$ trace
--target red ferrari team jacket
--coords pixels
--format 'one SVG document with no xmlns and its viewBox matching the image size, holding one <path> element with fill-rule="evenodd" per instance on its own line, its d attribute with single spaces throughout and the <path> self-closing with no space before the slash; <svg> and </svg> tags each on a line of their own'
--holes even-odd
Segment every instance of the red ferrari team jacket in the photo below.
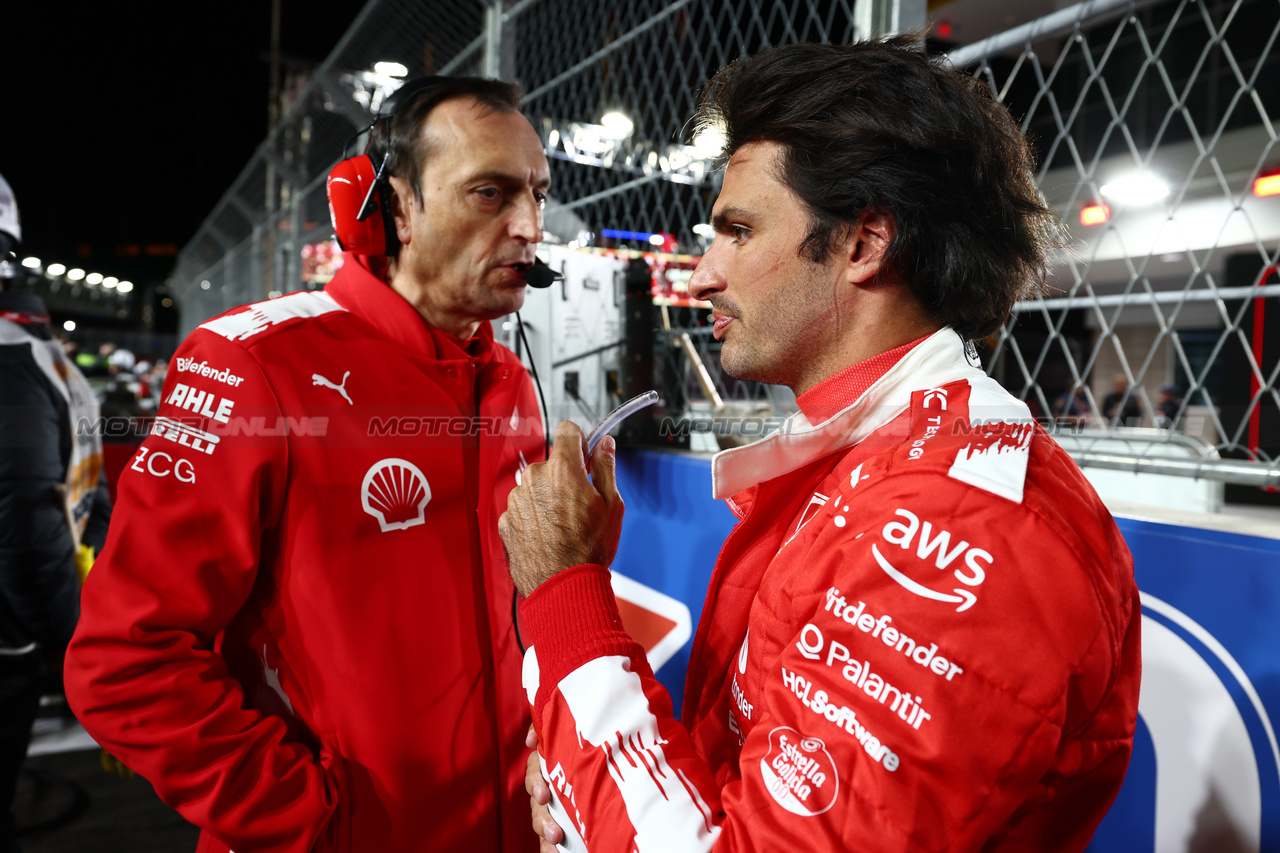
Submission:
<svg viewBox="0 0 1280 853">
<path fill-rule="evenodd" d="M 713 466 L 714 489 L 741 518 L 718 557 L 692 650 L 682 722 L 677 722 L 639 647 L 621 630 L 607 572 L 599 566 L 575 567 L 554 577 L 530 596 L 521 612 L 533 644 L 523 669 L 557 817 L 573 851 L 836 850 L 881 851 L 1077 851 L 1084 848 L 1121 784 L 1130 755 L 1138 703 L 1140 609 L 1130 556 L 1109 514 L 1068 456 L 1031 420 L 1027 408 L 966 361 L 961 338 L 946 328 L 916 346 L 847 408 L 817 426 L 798 414 L 770 439 L 719 454 Z"/>
<path fill-rule="evenodd" d="M 153 430 L 123 473 L 108 542 L 84 588 L 81 620 L 67 655 L 66 686 L 69 703 L 94 739 L 153 783 L 161 798 L 204 830 L 199 851 L 512 851 L 533 849 L 523 777 L 528 708 L 520 687 L 520 652 L 513 624 L 513 590 L 495 523 L 525 464 L 543 458 L 543 430 L 531 381 L 515 356 L 495 343 L 488 322 L 468 349 L 428 326 L 405 300 L 350 256 L 324 292 L 300 293 L 225 313 L 192 332 L 171 361 Z"/>
</svg>

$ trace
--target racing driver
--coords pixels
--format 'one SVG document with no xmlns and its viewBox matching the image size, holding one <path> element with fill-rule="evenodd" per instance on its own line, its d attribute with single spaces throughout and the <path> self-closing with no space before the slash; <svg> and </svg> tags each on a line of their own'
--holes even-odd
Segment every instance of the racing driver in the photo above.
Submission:
<svg viewBox="0 0 1280 853">
<path fill-rule="evenodd" d="M 717 236 L 690 281 L 691 293 L 712 303 L 723 368 L 735 377 L 788 385 L 801 411 L 764 441 L 720 453 L 713 462 L 713 490 L 740 518 L 718 557 L 693 645 L 680 723 L 638 646 L 621 628 L 607 568 L 617 547 L 622 511 L 608 442 L 587 459 L 577 427 L 561 423 L 549 462 L 529 469 L 499 522 L 531 643 L 523 667 L 540 752 L 527 767 L 535 832 L 574 851 L 1078 851 L 1083 849 L 1121 786 L 1131 752 L 1139 691 L 1139 603 L 1129 554 L 1111 517 L 1070 459 L 1034 422 L 1027 407 L 983 373 L 971 342 L 998 331 L 1019 299 L 1039 283 L 1057 229 L 1033 181 L 1032 155 L 1015 122 L 983 84 L 915 51 L 905 39 L 840 46 L 802 44 L 771 49 L 721 70 L 704 91 L 699 119 L 724 127 L 728 159 L 712 222 Z"/>
</svg>

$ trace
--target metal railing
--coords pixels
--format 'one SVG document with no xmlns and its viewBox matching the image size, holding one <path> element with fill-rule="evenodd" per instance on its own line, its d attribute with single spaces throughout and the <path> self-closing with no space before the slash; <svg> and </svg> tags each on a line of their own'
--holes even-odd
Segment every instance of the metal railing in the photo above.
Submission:
<svg viewBox="0 0 1280 853">
<path fill-rule="evenodd" d="M 1276 115 L 1280 114 L 1280 4 L 1273 0 L 1089 0 L 950 52 L 951 65 L 985 79 L 1027 131 L 1040 156 L 1040 187 L 1071 233 L 1074 246 L 1053 261 L 1054 293 L 1018 305 L 1013 322 L 979 347 L 988 371 L 1047 420 L 1064 418 L 1110 429 L 1132 419 L 1174 442 L 1196 412 L 1203 427 L 1197 434 L 1226 458 L 1220 467 L 1232 483 L 1271 484 L 1280 468 L 1280 309 L 1274 307 L 1280 281 L 1266 275 L 1280 255 L 1280 197 L 1254 196 L 1254 181 L 1280 168 Z M 707 221 L 720 179 L 688 125 L 699 89 L 714 72 L 733 59 L 773 45 L 802 41 L 850 42 L 898 0 L 639 0 L 606 8 L 594 0 L 523 0 L 505 5 L 461 3 L 429 11 L 408 0 L 370 0 L 179 258 L 174 278 L 185 331 L 222 309 L 323 283 L 330 246 L 323 176 L 396 82 L 373 71 L 376 61 L 401 63 L 413 73 L 491 73 L 519 81 L 526 91 L 525 110 L 543 138 L 554 178 L 546 229 L 562 242 L 595 243 L 605 228 L 667 234 L 685 252 L 699 254 L 707 245 L 693 227 Z M 1114 184 L 1134 171 L 1162 180 L 1167 194 L 1144 204 L 1120 201 Z M 686 330 L 720 393 L 746 393 L 720 374 L 716 345 L 696 327 Z M 621 136 L 600 123 L 610 109 L 627 113 L 633 128 Z M 689 407 L 704 398 L 698 381 L 684 382 Z M 691 361 L 669 346 L 666 351 L 683 372 Z M 1082 225 L 1085 207 L 1102 220 Z"/>
</svg>

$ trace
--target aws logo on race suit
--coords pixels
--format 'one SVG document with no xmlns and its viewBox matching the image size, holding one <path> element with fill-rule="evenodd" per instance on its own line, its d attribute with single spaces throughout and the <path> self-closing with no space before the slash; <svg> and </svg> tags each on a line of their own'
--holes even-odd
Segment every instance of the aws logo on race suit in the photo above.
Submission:
<svg viewBox="0 0 1280 853">
<path fill-rule="evenodd" d="M 994 561 L 992 553 L 980 548 L 904 508 L 894 510 L 895 519 L 885 524 L 880 531 L 885 548 L 879 543 L 872 543 L 872 554 L 880 568 L 901 586 L 918 596 L 936 601 L 957 604 L 956 611 L 961 613 L 973 606 L 978 598 L 973 589 L 981 585 Z M 962 586 L 950 586 L 958 581 Z"/>
</svg>

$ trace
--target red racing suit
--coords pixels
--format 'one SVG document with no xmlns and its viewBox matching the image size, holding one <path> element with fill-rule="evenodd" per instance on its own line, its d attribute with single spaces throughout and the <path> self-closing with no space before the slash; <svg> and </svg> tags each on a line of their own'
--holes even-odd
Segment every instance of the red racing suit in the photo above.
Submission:
<svg viewBox="0 0 1280 853">
<path fill-rule="evenodd" d="M 199 851 L 523 851 L 533 849 L 523 777 L 528 708 L 519 683 L 520 652 L 513 624 L 513 590 L 495 523 L 524 465 L 543 457 L 543 429 L 531 381 L 515 356 L 495 343 L 487 322 L 467 348 L 432 328 L 358 258 L 351 256 L 325 291 L 299 293 L 229 312 L 195 329 L 172 359 L 154 429 L 124 472 L 108 543 L 84 587 L 81 619 L 67 656 L 66 689 L 71 706 L 95 740 L 152 782 L 162 799 L 204 830 Z"/>
<path fill-rule="evenodd" d="M 1128 765 L 1137 713 L 1140 609 L 1129 553 L 1109 514 L 1069 457 L 1031 420 L 1028 409 L 967 361 L 960 337 L 947 328 L 920 343 L 846 408 L 816 427 L 799 414 L 768 439 L 719 454 L 713 466 L 714 490 L 741 518 L 720 552 L 693 645 L 681 723 L 637 645 L 622 631 L 604 568 L 580 565 L 555 576 L 527 598 L 521 615 L 532 643 L 523 669 L 557 817 L 571 851 L 836 850 L 881 851 L 1081 851 L 1112 802 Z"/>
</svg>

